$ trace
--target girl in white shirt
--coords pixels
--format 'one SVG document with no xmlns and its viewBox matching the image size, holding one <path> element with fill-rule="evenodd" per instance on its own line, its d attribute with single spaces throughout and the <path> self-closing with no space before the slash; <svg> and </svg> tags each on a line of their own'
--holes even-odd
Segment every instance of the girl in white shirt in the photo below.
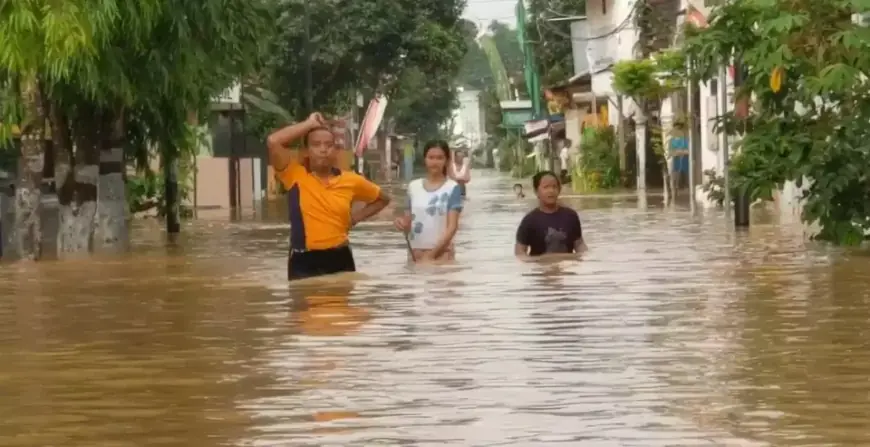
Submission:
<svg viewBox="0 0 870 447">
<path fill-rule="evenodd" d="M 408 208 L 403 216 L 396 219 L 395 227 L 407 235 L 414 261 L 420 262 L 453 260 L 455 255 L 453 244 L 453 239 L 458 229 L 459 217 L 462 210 L 462 196 L 459 184 L 447 176 L 448 164 L 451 163 L 449 145 L 444 141 L 433 141 L 426 144 L 423 151 L 426 170 L 426 177 L 411 181 L 408 186 Z"/>
</svg>

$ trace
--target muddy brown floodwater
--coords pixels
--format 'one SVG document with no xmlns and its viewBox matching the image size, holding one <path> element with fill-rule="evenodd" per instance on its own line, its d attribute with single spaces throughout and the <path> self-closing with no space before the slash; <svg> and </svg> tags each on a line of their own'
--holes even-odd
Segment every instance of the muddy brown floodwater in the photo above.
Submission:
<svg viewBox="0 0 870 447">
<path fill-rule="evenodd" d="M 266 217 L 236 221 L 204 217 L 186 226 L 180 240 L 166 244 L 157 222 L 136 222 L 134 252 L 122 259 L 2 265 L 0 273 L 0 443 L 3 447 L 102 446 L 551 446 L 845 446 L 870 445 L 870 342 L 870 257 L 802 242 L 799 230 L 760 222 L 746 234 L 734 234 L 716 212 L 692 219 L 687 211 L 639 210 L 634 199 L 568 198 L 581 212 L 590 251 L 581 262 L 521 263 L 511 257 L 515 226 L 532 203 L 511 199 L 511 179 L 480 171 L 471 186 L 458 240 L 458 265 L 413 270 L 405 266 L 404 240 L 390 228 L 389 216 L 353 231 L 353 246 L 362 275 L 289 288 L 284 280 L 288 231 L 280 204 L 267 207 Z"/>
</svg>

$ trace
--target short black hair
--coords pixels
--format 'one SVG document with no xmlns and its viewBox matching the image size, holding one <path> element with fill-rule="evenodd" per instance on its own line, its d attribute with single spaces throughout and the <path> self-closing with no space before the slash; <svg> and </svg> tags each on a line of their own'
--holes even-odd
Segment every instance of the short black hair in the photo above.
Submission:
<svg viewBox="0 0 870 447">
<path fill-rule="evenodd" d="M 330 133 L 335 140 L 335 135 L 329 127 L 323 126 L 319 126 L 311 129 L 304 135 L 303 140 L 303 144 L 306 149 L 309 144 L 309 139 L 311 134 L 318 131 L 325 131 Z"/>
<path fill-rule="evenodd" d="M 560 188 L 561 186 L 561 182 L 558 175 L 554 172 L 549 170 L 540 171 L 533 176 L 532 181 L 533 188 L 536 190 L 539 188 L 540 184 L 544 177 L 548 176 L 552 176 L 556 181 Z"/>
<path fill-rule="evenodd" d="M 522 189 L 523 187 L 521 183 L 515 183 L 513 186 L 514 189 L 518 188 Z"/>
</svg>

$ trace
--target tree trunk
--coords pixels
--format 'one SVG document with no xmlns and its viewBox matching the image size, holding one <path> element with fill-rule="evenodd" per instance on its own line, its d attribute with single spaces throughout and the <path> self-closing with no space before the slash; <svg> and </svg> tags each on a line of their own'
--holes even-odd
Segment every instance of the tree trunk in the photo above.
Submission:
<svg viewBox="0 0 870 447">
<path fill-rule="evenodd" d="M 75 177 L 71 168 L 73 161 L 73 149 L 69 131 L 69 124 L 65 115 L 52 105 L 51 112 L 51 121 L 55 160 L 54 163 L 56 188 L 58 199 L 58 212 L 57 253 L 59 258 L 63 257 L 62 253 L 71 230 L 74 215 Z"/>
<path fill-rule="evenodd" d="M 623 111 L 623 95 L 617 95 L 617 111 L 618 115 L 617 126 L 617 141 L 619 162 L 620 178 L 622 179 L 626 172 L 627 162 L 626 143 L 626 131 L 627 121 L 625 118 Z"/>
<path fill-rule="evenodd" d="M 46 114 L 41 85 L 34 79 L 22 90 L 22 97 L 29 122 L 22 130 L 21 141 L 21 155 L 18 166 L 19 177 L 15 195 L 15 238 L 18 254 L 21 259 L 36 260 L 41 256 L 42 233 L 41 222 L 41 189 L 45 148 L 45 122 Z"/>
<path fill-rule="evenodd" d="M 669 172 L 670 170 L 667 166 L 663 166 L 661 170 L 662 171 L 663 187 L 663 205 L 668 206 L 672 204 L 674 200 L 675 196 L 671 181 L 671 176 Z M 669 162 L 666 158 L 666 163 Z"/>
<path fill-rule="evenodd" d="M 180 232 L 179 196 L 178 181 L 178 168 L 177 151 L 175 147 L 163 145 L 163 152 L 164 193 L 166 208 L 165 220 L 166 218 L 166 230 L 168 234 L 176 234 Z"/>
<path fill-rule="evenodd" d="M 99 158 L 99 175 L 97 193 L 96 225 L 94 235 L 95 248 L 99 251 L 116 252 L 126 250 L 128 243 L 128 232 L 127 209 L 125 185 L 123 172 L 125 167 L 124 160 L 123 140 L 124 136 L 123 115 L 119 113 L 113 120 L 107 138 L 103 139 L 100 149 Z"/>
<path fill-rule="evenodd" d="M 92 252 L 97 204 L 97 193 L 99 173 L 99 163 L 100 143 L 106 128 L 102 111 L 84 104 L 82 109 L 91 109 L 83 116 L 89 116 L 92 120 L 78 123 L 75 136 L 74 171 L 72 176 L 68 175 L 64 185 L 72 193 L 71 208 L 69 214 L 61 216 L 58 234 L 58 258 L 78 257 Z"/>
</svg>

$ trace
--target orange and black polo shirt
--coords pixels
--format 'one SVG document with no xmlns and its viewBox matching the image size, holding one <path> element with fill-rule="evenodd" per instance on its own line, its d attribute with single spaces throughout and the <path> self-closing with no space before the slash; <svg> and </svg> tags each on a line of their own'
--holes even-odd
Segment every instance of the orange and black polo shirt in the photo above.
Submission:
<svg viewBox="0 0 870 447">
<path fill-rule="evenodd" d="M 348 243 L 351 224 L 351 205 L 353 201 L 373 202 L 380 196 L 381 188 L 357 173 L 333 168 L 333 175 L 327 183 L 310 173 L 305 164 L 293 161 L 282 171 L 277 172 L 277 176 L 288 192 L 290 229 L 290 241 L 291 251 L 296 252 L 331 249 Z"/>
</svg>

